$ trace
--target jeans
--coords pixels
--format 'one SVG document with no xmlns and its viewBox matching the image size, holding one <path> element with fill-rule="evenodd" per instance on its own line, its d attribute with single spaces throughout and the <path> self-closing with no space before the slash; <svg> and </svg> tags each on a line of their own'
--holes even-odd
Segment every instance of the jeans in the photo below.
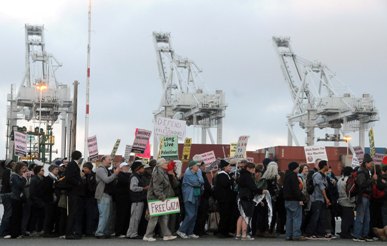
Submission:
<svg viewBox="0 0 387 246">
<path fill-rule="evenodd" d="M 325 203 L 321 201 L 314 201 L 311 206 L 310 215 L 310 219 L 308 224 L 306 228 L 306 234 L 309 236 L 313 235 L 318 236 L 324 236 L 325 234 L 326 218 L 325 213 L 326 209 L 325 207 Z"/>
<path fill-rule="evenodd" d="M 4 193 L 6 194 L 1 194 L 2 198 L 2 203 L 4 208 L 4 212 L 2 217 L 0 229 L 0 236 L 4 236 L 9 234 L 10 233 L 9 228 L 12 214 L 12 210 L 11 193 Z"/>
<path fill-rule="evenodd" d="M 301 206 L 299 201 L 285 201 L 286 215 L 286 237 L 289 238 L 300 238 L 301 234 L 302 214 L 302 206 Z"/>
<path fill-rule="evenodd" d="M 358 203 L 356 209 L 356 217 L 354 227 L 354 237 L 358 238 L 367 237 L 369 232 L 370 222 L 370 212 L 369 207 L 370 203 L 369 198 L 364 197 L 360 197 L 362 198 L 358 199 Z"/>
<path fill-rule="evenodd" d="M 196 197 L 194 202 L 193 203 L 188 201 L 184 202 L 185 208 L 185 217 L 179 229 L 179 231 L 184 233 L 187 235 L 192 235 L 195 227 L 197 215 L 198 207 L 198 198 Z"/>
<path fill-rule="evenodd" d="M 112 197 L 104 192 L 101 199 L 97 201 L 98 208 L 99 214 L 99 218 L 97 230 L 95 234 L 95 236 L 107 236 L 110 234 L 109 229 L 110 221 L 111 217 L 112 201 Z"/>
</svg>

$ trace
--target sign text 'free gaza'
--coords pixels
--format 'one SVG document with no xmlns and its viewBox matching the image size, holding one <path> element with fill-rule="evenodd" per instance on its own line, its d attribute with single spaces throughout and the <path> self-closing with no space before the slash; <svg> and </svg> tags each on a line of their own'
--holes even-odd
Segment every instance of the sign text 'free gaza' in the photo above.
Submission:
<svg viewBox="0 0 387 246">
<path fill-rule="evenodd" d="M 179 200 L 176 196 L 172 198 L 167 198 L 163 201 L 159 200 L 148 200 L 148 207 L 150 216 L 154 217 L 155 216 L 160 216 L 170 214 L 180 213 L 180 207 Z"/>
</svg>

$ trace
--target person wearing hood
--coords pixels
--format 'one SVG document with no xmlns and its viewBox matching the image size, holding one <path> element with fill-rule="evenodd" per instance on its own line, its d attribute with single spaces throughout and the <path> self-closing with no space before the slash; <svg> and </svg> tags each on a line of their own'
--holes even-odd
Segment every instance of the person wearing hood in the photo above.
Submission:
<svg viewBox="0 0 387 246">
<path fill-rule="evenodd" d="M 286 240 L 294 240 L 296 241 L 305 240 L 301 233 L 302 213 L 302 209 L 304 197 L 302 193 L 303 185 L 299 180 L 297 175 L 299 171 L 299 164 L 296 162 L 292 162 L 288 164 L 288 169 L 285 175 L 283 188 L 284 186 L 283 196 L 284 194 L 286 213 L 287 216 L 286 221 Z"/>
<path fill-rule="evenodd" d="M 193 233 L 196 221 L 199 203 L 199 200 L 204 182 L 200 168 L 199 169 L 200 164 L 199 162 L 191 160 L 184 174 L 182 185 L 182 189 L 183 197 L 185 212 L 185 217 L 179 229 L 176 233 L 183 239 L 191 238 L 196 239 L 200 237 Z"/>
</svg>

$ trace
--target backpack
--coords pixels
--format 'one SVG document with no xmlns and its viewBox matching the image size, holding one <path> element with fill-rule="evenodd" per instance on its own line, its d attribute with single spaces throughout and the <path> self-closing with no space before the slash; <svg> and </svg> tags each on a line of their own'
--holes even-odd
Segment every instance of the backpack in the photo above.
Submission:
<svg viewBox="0 0 387 246">
<path fill-rule="evenodd" d="M 306 183 L 306 188 L 307 192 L 309 195 L 313 194 L 315 186 L 313 182 L 313 177 L 316 172 L 314 171 L 310 171 L 307 176 Z"/>
<path fill-rule="evenodd" d="M 378 189 L 378 188 L 376 184 L 373 184 L 372 187 L 372 198 L 376 199 L 380 199 L 384 197 L 385 195 L 385 194 L 384 190 L 382 190 Z"/>
<path fill-rule="evenodd" d="M 357 172 L 353 172 L 348 178 L 347 180 L 346 187 L 346 193 L 348 197 L 353 197 L 357 195 L 359 191 L 357 184 L 356 185 Z"/>
</svg>

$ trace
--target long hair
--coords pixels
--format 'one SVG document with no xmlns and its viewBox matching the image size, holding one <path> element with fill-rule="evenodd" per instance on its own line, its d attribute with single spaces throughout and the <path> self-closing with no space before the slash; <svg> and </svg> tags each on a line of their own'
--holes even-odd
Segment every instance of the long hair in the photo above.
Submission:
<svg viewBox="0 0 387 246">
<path fill-rule="evenodd" d="M 267 168 L 262 177 L 263 178 L 267 180 L 270 180 L 278 177 L 278 165 L 277 163 L 272 161 L 268 164 Z"/>
</svg>

